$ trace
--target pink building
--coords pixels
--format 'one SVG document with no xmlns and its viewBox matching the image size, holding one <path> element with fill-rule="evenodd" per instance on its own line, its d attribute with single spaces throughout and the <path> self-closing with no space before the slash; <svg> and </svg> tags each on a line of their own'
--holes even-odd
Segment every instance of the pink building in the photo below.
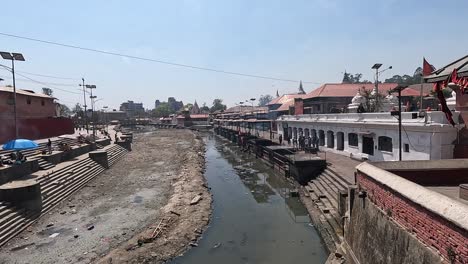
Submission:
<svg viewBox="0 0 468 264">
<path fill-rule="evenodd" d="M 29 90 L 17 89 L 16 93 L 17 107 L 17 121 L 19 133 L 19 138 L 38 139 L 73 133 L 74 132 L 72 120 L 66 118 L 57 118 L 55 98 L 44 94 L 39 94 Z M 14 115 L 14 97 L 13 88 L 9 87 L 0 87 L 0 143 L 2 143 L 15 138 Z"/>
</svg>

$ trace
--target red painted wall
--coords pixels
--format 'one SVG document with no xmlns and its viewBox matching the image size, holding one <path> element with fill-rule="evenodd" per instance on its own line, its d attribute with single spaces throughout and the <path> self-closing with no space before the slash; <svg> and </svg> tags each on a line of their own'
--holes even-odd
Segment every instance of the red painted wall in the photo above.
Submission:
<svg viewBox="0 0 468 264">
<path fill-rule="evenodd" d="M 33 118 L 37 118 L 54 117 L 56 114 L 54 99 L 50 97 L 29 96 L 17 93 L 17 115 L 19 119 Z M 0 91 L 0 121 L 3 121 L 5 119 L 13 119 L 14 117 L 13 93 L 10 92 Z M 28 98 L 30 103 L 28 105 Z"/>
<path fill-rule="evenodd" d="M 68 118 L 38 118 L 36 119 L 22 119 L 18 120 L 19 138 L 33 139 L 37 139 L 53 137 L 65 134 L 74 134 L 74 125 L 72 120 Z M 0 120 L 0 143 L 4 143 L 7 141 L 15 138 L 14 120 L 9 119 L 7 120 Z"/>
<path fill-rule="evenodd" d="M 375 181 L 363 173 L 358 172 L 357 177 L 357 183 L 359 187 L 367 191 L 367 196 L 369 200 L 386 213 L 391 212 L 390 218 L 415 236 L 421 242 L 427 246 L 437 250 L 446 260 L 450 259 L 447 249 L 452 248 L 456 255 L 456 259 L 455 263 L 465 263 L 468 258 L 468 231 L 461 228 L 453 224 L 442 217 L 413 202 L 387 187 Z"/>
<path fill-rule="evenodd" d="M 294 114 L 296 115 L 300 115 L 304 114 L 304 106 L 302 98 L 295 98 L 294 101 L 294 112 L 295 110 Z"/>
</svg>

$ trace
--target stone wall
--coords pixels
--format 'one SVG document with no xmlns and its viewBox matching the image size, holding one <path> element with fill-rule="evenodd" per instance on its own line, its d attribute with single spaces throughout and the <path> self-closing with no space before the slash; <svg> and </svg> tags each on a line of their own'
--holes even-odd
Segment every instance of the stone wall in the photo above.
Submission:
<svg viewBox="0 0 468 264">
<path fill-rule="evenodd" d="M 389 172 L 366 163 L 358 166 L 356 178 L 361 197 L 354 196 L 350 213 L 349 225 L 346 230 L 346 240 L 354 253 L 361 263 L 434 263 L 441 255 L 443 262 L 462 263 L 468 259 L 468 206 L 409 181 Z M 413 256 L 422 258 L 416 261 Z"/>
</svg>

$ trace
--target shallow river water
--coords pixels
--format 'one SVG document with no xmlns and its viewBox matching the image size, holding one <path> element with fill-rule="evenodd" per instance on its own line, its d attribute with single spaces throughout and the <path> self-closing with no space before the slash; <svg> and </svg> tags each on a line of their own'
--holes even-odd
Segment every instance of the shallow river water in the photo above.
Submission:
<svg viewBox="0 0 468 264">
<path fill-rule="evenodd" d="M 191 249 L 185 255 L 175 259 L 170 263 L 219 263 L 223 264 L 240 263 L 324 263 L 327 256 L 326 251 L 316 230 L 310 222 L 306 210 L 297 198 L 289 196 L 289 189 L 293 187 L 279 174 L 271 169 L 260 161 L 242 152 L 234 145 L 216 136 L 207 135 L 205 139 L 207 148 L 206 157 L 206 171 L 205 175 L 213 195 L 213 217 L 210 225 L 199 242 L 199 246 Z"/>
</svg>

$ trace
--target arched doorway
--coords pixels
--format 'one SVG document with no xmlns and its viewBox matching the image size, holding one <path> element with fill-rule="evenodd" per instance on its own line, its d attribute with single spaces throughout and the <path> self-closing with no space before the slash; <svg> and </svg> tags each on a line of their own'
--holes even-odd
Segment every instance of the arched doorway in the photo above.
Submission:
<svg viewBox="0 0 468 264">
<path fill-rule="evenodd" d="M 337 150 L 342 150 L 340 151 L 344 150 L 344 133 L 342 132 L 337 132 Z"/>
<path fill-rule="evenodd" d="M 319 130 L 319 146 L 324 146 L 325 144 L 325 134 L 323 130 Z"/>
<path fill-rule="evenodd" d="M 310 133 L 308 128 L 306 128 L 305 130 L 304 128 L 304 133 L 306 138 L 310 136 Z"/>
<path fill-rule="evenodd" d="M 329 130 L 328 132 L 327 130 L 327 147 L 330 148 L 334 148 L 334 132 Z"/>
<path fill-rule="evenodd" d="M 298 132 L 296 127 L 294 127 L 293 130 L 293 138 L 297 138 L 296 139 L 298 138 L 298 133 L 297 135 Z"/>
</svg>

